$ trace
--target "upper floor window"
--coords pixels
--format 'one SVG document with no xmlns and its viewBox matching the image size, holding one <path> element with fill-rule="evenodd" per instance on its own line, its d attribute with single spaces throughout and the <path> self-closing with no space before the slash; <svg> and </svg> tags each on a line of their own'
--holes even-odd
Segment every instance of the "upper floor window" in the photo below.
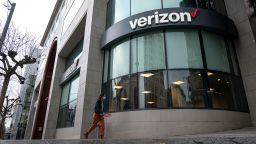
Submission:
<svg viewBox="0 0 256 144">
<path fill-rule="evenodd" d="M 111 25 L 116 23 L 130 16 L 140 13 L 152 10 L 155 10 L 165 8 L 189 7 L 196 8 L 202 8 L 211 10 L 216 11 L 224 15 L 226 15 L 226 10 L 224 0 L 110 0 L 108 4 L 107 25 L 107 27 L 110 27 Z"/>
<path fill-rule="evenodd" d="M 83 40 L 81 40 L 77 45 L 73 51 L 72 49 L 72 51 L 69 55 L 66 60 L 66 70 L 68 68 L 79 58 L 81 53 L 83 49 Z"/>
</svg>

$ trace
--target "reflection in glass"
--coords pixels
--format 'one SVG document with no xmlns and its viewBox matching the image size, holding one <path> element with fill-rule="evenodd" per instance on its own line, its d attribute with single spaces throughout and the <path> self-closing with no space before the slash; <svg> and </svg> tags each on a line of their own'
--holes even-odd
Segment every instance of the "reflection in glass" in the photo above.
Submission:
<svg viewBox="0 0 256 144">
<path fill-rule="evenodd" d="M 208 69 L 210 70 L 214 70 L 226 72 L 230 72 L 229 60 L 228 57 L 227 53 L 227 49 L 224 37 L 216 34 L 204 31 L 202 33 L 205 52 L 207 64 Z"/>
<path fill-rule="evenodd" d="M 157 9 L 161 9 L 162 7 L 161 0 L 131 0 L 131 15 L 137 14 L 143 12 L 152 10 Z"/>
<path fill-rule="evenodd" d="M 235 75 L 239 76 L 240 75 L 239 72 L 238 65 L 236 59 L 235 51 L 234 50 L 234 46 L 233 48 L 232 43 L 230 40 L 228 41 L 229 51 L 231 59 L 234 72 Z"/>
<path fill-rule="evenodd" d="M 119 78 L 112 80 L 110 91 L 109 100 L 109 112 L 122 111 L 129 110 L 133 109 L 135 104 L 136 104 L 135 99 L 134 99 L 136 94 L 137 88 L 137 82 L 138 81 L 134 81 L 134 76 L 124 76 L 126 77 Z M 136 80 L 136 76 L 135 79 Z"/>
<path fill-rule="evenodd" d="M 62 88 L 62 93 L 61 97 L 62 95 L 61 99 L 60 106 L 65 105 L 67 102 L 68 104 L 69 95 L 70 87 L 70 83 L 66 83 Z"/>
<path fill-rule="evenodd" d="M 226 15 L 226 9 L 225 5 L 224 0 L 197 0 L 198 6 L 199 8 L 203 8 L 216 11 L 224 15 Z"/>
<path fill-rule="evenodd" d="M 163 8 L 167 8 L 180 7 L 196 7 L 196 0 L 163 0 Z"/>
<path fill-rule="evenodd" d="M 62 93 L 59 110 L 58 117 L 57 128 L 61 128 L 74 126 L 75 115 L 77 103 L 77 98 L 79 86 L 79 74 L 78 74 L 65 84 L 62 89 Z"/>
<path fill-rule="evenodd" d="M 232 76 L 231 75 L 231 80 L 232 90 L 235 102 L 235 110 L 239 110 L 241 111 L 248 112 L 249 110 L 247 101 L 245 93 L 243 86 L 243 83 L 240 77 Z"/>
<path fill-rule="evenodd" d="M 75 60 L 78 60 L 80 56 L 83 49 L 83 40 L 80 40 L 80 41 L 77 45 L 68 56 L 66 60 L 66 64 L 65 68 L 67 69 L 75 62 L 77 61 Z"/>
<path fill-rule="evenodd" d="M 165 61 L 164 41 L 163 34 L 162 32 L 151 32 L 136 37 L 132 39 L 131 54 L 131 62 L 132 66 L 131 67 L 131 71 L 132 73 L 146 71 L 151 70 L 164 69 L 166 68 Z"/>
<path fill-rule="evenodd" d="M 139 107 L 140 109 L 149 108 L 166 108 L 168 103 L 167 98 L 167 91 L 168 87 L 167 82 L 167 72 L 165 71 L 162 72 L 154 73 L 154 75 L 149 76 L 151 77 L 146 77 L 142 74 L 140 74 L 139 79 Z"/>
<path fill-rule="evenodd" d="M 171 92 L 172 102 L 172 106 L 175 107 L 197 107 L 197 108 L 201 107 L 205 107 L 204 98 L 205 93 L 205 89 L 203 84 L 203 80 L 202 73 L 199 71 L 179 70 L 172 70 L 168 72 L 169 78 L 169 83 Z"/>
<path fill-rule="evenodd" d="M 225 40 L 224 37 L 213 33 L 202 31 L 202 39 L 199 39 L 199 34 L 197 30 L 166 30 L 166 32 L 159 31 L 155 31 L 130 37 L 131 40 L 127 40 L 119 43 L 107 51 L 110 53 L 109 60 L 105 55 L 105 65 L 110 61 L 110 81 L 106 80 L 107 70 L 104 70 L 104 80 L 103 89 L 107 94 L 107 109 L 111 112 L 132 110 L 136 109 L 159 108 L 167 108 L 171 106 L 174 108 L 211 108 L 236 110 L 248 112 L 248 107 L 241 79 L 238 74 L 239 70 L 237 66 L 235 53 L 232 48 L 230 42 Z M 203 52 L 205 52 L 206 59 L 204 68 L 202 57 Z M 168 67 L 165 66 L 167 61 Z M 164 43 L 164 35 L 166 40 Z M 204 51 L 200 50 L 204 47 Z M 165 71 L 168 69 L 168 73 Z"/>
<path fill-rule="evenodd" d="M 69 103 L 62 106 L 60 106 L 59 111 L 57 126 L 57 128 L 71 127 L 74 126 L 75 116 L 77 101 L 77 99 L 74 100 Z"/>
<path fill-rule="evenodd" d="M 73 101 L 73 100 L 77 99 L 78 92 L 79 88 L 79 78 L 80 78 L 78 74 L 76 77 L 72 79 L 71 84 L 69 98 L 69 102 Z"/>
<path fill-rule="evenodd" d="M 130 45 L 130 41 L 128 40 L 124 41 L 119 43 L 121 44 L 118 44 L 111 49 L 111 54 L 110 71 L 110 79 L 118 77 L 124 75 L 129 74 L 129 65 Z"/>
<path fill-rule="evenodd" d="M 166 42 L 167 52 L 168 64 L 168 68 L 172 69 L 173 68 L 199 68 L 199 69 L 203 68 L 203 64 L 199 39 L 198 32 L 195 30 L 168 30 L 166 33 Z"/>
<path fill-rule="evenodd" d="M 128 0 L 112 0 L 112 23 L 117 23 L 117 22 L 130 16 L 130 1 Z"/>
<path fill-rule="evenodd" d="M 225 75 L 214 73 L 213 74 L 213 75 L 208 76 L 209 87 L 208 92 L 209 97 L 212 99 L 213 108 L 234 109 L 234 99 L 232 94 L 231 83 L 229 77 Z"/>
<path fill-rule="evenodd" d="M 104 83 L 107 82 L 108 78 L 108 74 L 109 62 L 109 50 L 107 50 L 105 51 L 104 62 L 104 70 L 103 81 Z"/>
</svg>

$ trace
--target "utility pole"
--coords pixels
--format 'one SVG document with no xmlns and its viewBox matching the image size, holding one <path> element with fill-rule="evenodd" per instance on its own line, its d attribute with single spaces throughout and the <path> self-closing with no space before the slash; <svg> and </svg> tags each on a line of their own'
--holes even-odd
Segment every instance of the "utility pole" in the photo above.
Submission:
<svg viewBox="0 0 256 144">
<path fill-rule="evenodd" d="M 2 48 L 6 35 L 7 31 L 9 27 L 12 16 L 16 5 L 16 3 L 12 3 L 8 0 L 9 4 L 10 2 L 11 7 L 10 10 L 9 8 L 10 12 L 8 16 L 4 27 L 3 32 L 0 39 L 0 53 L 2 49 Z"/>
</svg>

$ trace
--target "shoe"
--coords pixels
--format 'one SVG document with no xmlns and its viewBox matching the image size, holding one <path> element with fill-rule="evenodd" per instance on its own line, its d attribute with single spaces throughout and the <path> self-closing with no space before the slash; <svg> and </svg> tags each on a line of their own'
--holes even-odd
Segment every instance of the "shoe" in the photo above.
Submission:
<svg viewBox="0 0 256 144">
<path fill-rule="evenodd" d="M 104 139 L 104 135 L 100 135 L 100 139 Z"/>
<path fill-rule="evenodd" d="M 89 139 L 88 138 L 89 133 L 87 131 L 85 134 L 84 132 L 85 139 Z"/>
</svg>

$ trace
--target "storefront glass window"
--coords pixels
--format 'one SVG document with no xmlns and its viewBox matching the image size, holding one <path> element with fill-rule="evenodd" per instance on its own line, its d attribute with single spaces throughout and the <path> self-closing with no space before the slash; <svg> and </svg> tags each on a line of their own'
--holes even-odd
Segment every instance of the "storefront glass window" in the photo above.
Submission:
<svg viewBox="0 0 256 144">
<path fill-rule="evenodd" d="M 131 110 L 132 108 L 131 103 L 132 97 L 131 99 L 130 86 L 130 77 L 128 76 L 124 76 L 126 77 L 118 78 L 113 80 L 111 86 L 111 90 L 109 106 L 109 110 L 112 112 L 116 111 L 120 111 Z"/>
<path fill-rule="evenodd" d="M 196 68 L 201 69 L 203 68 L 203 64 L 199 40 L 198 31 L 194 30 L 168 30 L 166 33 L 166 43 L 167 51 L 168 63 L 168 67 L 169 69 L 180 68 Z"/>
<path fill-rule="evenodd" d="M 131 15 L 137 14 L 143 12 L 152 10 L 157 9 L 161 9 L 162 7 L 161 0 L 131 0 Z"/>
<path fill-rule="evenodd" d="M 243 111 L 244 112 L 248 112 L 249 110 L 247 101 L 244 88 L 243 87 L 243 83 L 240 77 L 232 76 L 231 75 L 231 79 L 232 91 L 234 96 L 235 106 L 235 110 Z"/>
<path fill-rule="evenodd" d="M 214 108 L 230 109 L 234 109 L 234 100 L 232 92 L 231 84 L 230 79 L 228 76 L 221 74 L 214 73 L 212 72 L 208 72 L 208 77 L 209 85 L 208 94 L 212 101 L 213 107 Z"/>
<path fill-rule="evenodd" d="M 75 115 L 77 103 L 77 99 L 79 84 L 79 75 L 77 75 L 69 81 L 63 86 L 62 91 L 61 101 L 60 104 L 58 117 L 57 128 L 71 127 L 74 126 Z"/>
<path fill-rule="evenodd" d="M 130 51 L 130 41 L 128 40 L 126 40 L 115 46 L 111 49 L 111 55 L 110 72 L 110 77 L 111 79 L 124 75 L 129 74 L 130 66 L 130 61 L 129 63 L 130 57 L 129 59 Z"/>
<path fill-rule="evenodd" d="M 77 99 L 79 84 L 79 77 L 75 77 L 71 82 L 70 91 L 69 98 L 69 102 L 73 101 L 73 100 Z"/>
<path fill-rule="evenodd" d="M 222 36 L 212 33 L 203 31 L 200 39 L 201 32 L 196 30 L 179 30 L 167 29 L 163 31 L 154 31 L 130 37 L 130 39 L 119 43 L 111 48 L 105 50 L 105 54 L 110 53 L 110 60 L 105 56 L 105 64 L 111 62 L 109 70 L 111 77 L 109 80 L 104 81 L 102 90 L 107 93 L 106 107 L 108 112 L 113 112 L 126 111 L 140 109 L 163 108 L 205 108 L 233 110 L 248 112 L 248 107 L 241 78 L 239 75 L 239 70 L 237 66 L 236 59 L 231 43 Z M 201 58 L 205 54 L 205 59 Z M 168 67 L 165 66 L 168 62 Z"/>
<path fill-rule="evenodd" d="M 132 66 L 131 67 L 131 71 L 132 73 L 145 71 L 161 69 L 165 69 L 166 67 L 165 60 L 164 41 L 164 36 L 162 32 L 150 32 L 133 38 L 131 44 L 132 42 L 131 51 L 132 55 L 131 56 L 131 62 Z"/>
<path fill-rule="evenodd" d="M 226 72 L 230 72 L 229 60 L 228 57 L 227 53 L 227 49 L 224 37 L 219 35 L 214 34 L 209 32 L 204 32 L 206 31 L 202 32 L 205 52 L 207 64 L 209 70 L 213 70 Z"/>
<path fill-rule="evenodd" d="M 165 71 L 156 73 L 150 72 L 141 73 L 138 77 L 139 79 L 139 95 L 138 93 L 139 98 L 138 99 L 139 103 L 139 107 L 140 109 L 149 108 L 164 108 L 168 107 L 167 94 L 168 85 L 167 82 L 167 72 Z"/>
<path fill-rule="evenodd" d="M 109 65 L 108 67 L 109 63 L 108 65 L 109 61 L 109 51 L 107 50 L 105 51 L 104 62 L 104 70 L 103 81 L 104 83 L 107 82 L 108 78 L 108 71 Z"/>
<path fill-rule="evenodd" d="M 205 107 L 205 97 L 206 91 L 204 87 L 203 78 L 203 73 L 200 71 L 179 70 L 178 70 L 172 70 L 168 72 L 169 78 L 169 82 L 170 90 L 172 101 L 172 106 L 175 107 L 195 107 L 199 108 L 201 107 Z"/>
<path fill-rule="evenodd" d="M 67 103 L 68 103 L 69 94 L 70 88 L 70 83 L 68 83 L 64 85 L 62 89 L 62 96 L 60 106 L 61 104 L 61 106 L 66 104 Z"/>
<path fill-rule="evenodd" d="M 163 8 L 167 8 L 180 7 L 196 7 L 196 0 L 163 0 Z"/>
<path fill-rule="evenodd" d="M 231 41 L 228 41 L 229 49 L 229 51 L 231 59 L 234 72 L 234 74 L 238 76 L 239 75 L 241 75 L 239 73 L 238 64 L 237 64 L 235 51 L 232 45 Z"/>
</svg>

